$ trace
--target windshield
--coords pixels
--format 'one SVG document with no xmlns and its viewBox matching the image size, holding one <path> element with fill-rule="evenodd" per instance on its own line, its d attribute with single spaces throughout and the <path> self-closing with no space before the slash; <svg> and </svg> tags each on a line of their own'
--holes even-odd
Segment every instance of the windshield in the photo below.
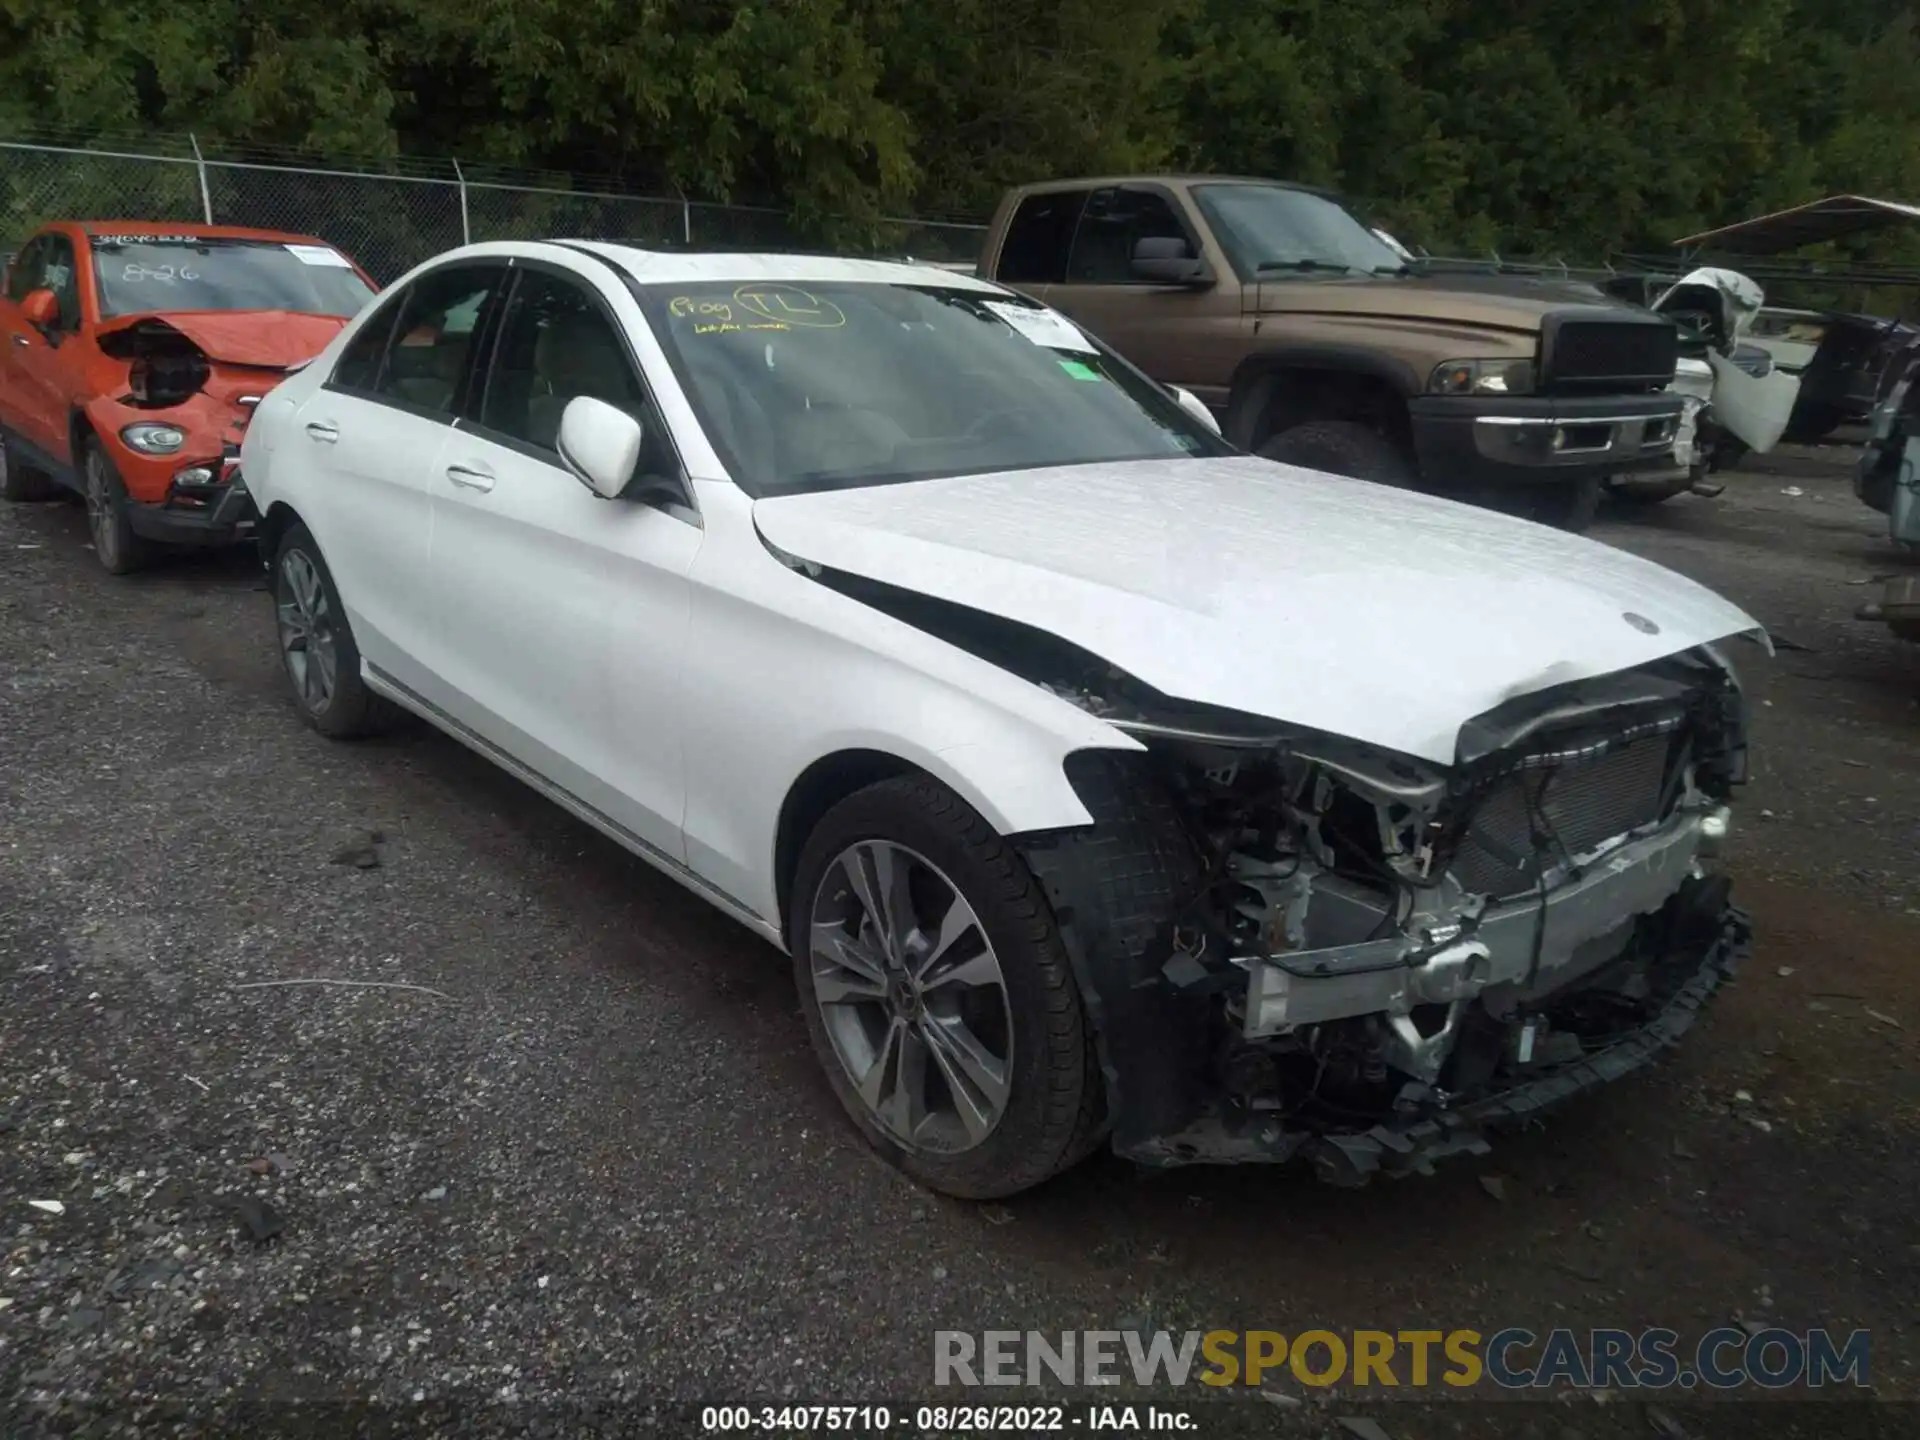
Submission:
<svg viewBox="0 0 1920 1440">
<path fill-rule="evenodd" d="M 346 317 L 354 315 L 374 292 L 332 246 L 196 236 L 101 236 L 92 237 L 92 250 L 102 318 L 167 310 L 283 310 Z"/>
<path fill-rule="evenodd" d="M 646 311 L 710 440 L 740 485 L 755 497 L 925 479 L 956 474 L 1231 453 L 1219 438 L 1164 391 L 1091 341 L 1058 313 L 1000 293 L 868 282 L 750 283 L 650 287 Z"/>
<path fill-rule="evenodd" d="M 1327 270 L 1353 274 L 1400 274 L 1406 269 L 1404 259 L 1337 202 L 1312 193 L 1278 186 L 1235 184 L 1195 186 L 1193 194 L 1240 275 L 1249 278 L 1262 274 Z"/>
</svg>

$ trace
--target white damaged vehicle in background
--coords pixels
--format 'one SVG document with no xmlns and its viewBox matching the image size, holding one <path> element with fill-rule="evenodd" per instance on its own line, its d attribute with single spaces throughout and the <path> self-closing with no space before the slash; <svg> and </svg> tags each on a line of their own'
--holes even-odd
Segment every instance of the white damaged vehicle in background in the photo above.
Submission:
<svg viewBox="0 0 1920 1440">
<path fill-rule="evenodd" d="M 1728 269 L 1705 267 L 1688 272 L 1654 299 L 1649 308 L 1674 320 L 1680 327 L 1681 341 L 1672 390 L 1682 396 L 1684 408 L 1675 447 L 1676 471 L 1617 475 L 1609 483 L 1609 493 L 1622 500 L 1652 504 L 1689 490 L 1713 497 L 1725 487 L 1707 479 L 1710 472 L 1734 466 L 1745 453 L 1770 453 L 1787 430 L 1801 387 L 1799 376 L 1777 366 L 1773 354 L 1747 337 L 1764 305 L 1764 291 L 1748 276 Z"/>
<path fill-rule="evenodd" d="M 986 282 L 930 267 L 798 257 L 656 254 L 608 244 L 511 242 L 465 247 L 412 272 L 258 409 L 242 458 L 262 519 L 287 672 L 301 713 L 326 735 L 364 734 L 396 706 L 428 718 L 789 952 L 813 1042 L 835 1095 L 874 1146 L 922 1182 L 958 1196 L 1002 1196 L 1039 1183 L 1105 1143 L 1143 1164 L 1311 1158 L 1325 1178 L 1349 1183 L 1484 1146 L 1483 1132 L 1638 1066 L 1679 1034 L 1744 951 L 1748 924 L 1706 869 L 1747 766 L 1742 692 L 1719 644 L 1760 627 L 1730 602 L 1652 563 L 1551 529 L 1409 492 L 1362 486 L 1234 452 L 1191 399 L 1162 389 L 1056 314 Z"/>
</svg>

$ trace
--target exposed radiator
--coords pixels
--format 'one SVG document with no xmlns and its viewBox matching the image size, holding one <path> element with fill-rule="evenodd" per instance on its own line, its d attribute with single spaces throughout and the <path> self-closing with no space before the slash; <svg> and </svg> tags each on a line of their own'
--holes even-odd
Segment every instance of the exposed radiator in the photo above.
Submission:
<svg viewBox="0 0 1920 1440">
<path fill-rule="evenodd" d="M 1542 871 L 1588 852 L 1609 839 L 1660 819 L 1673 737 L 1668 734 L 1649 735 L 1590 759 L 1568 761 L 1553 769 L 1524 770 L 1504 778 L 1480 803 L 1457 848 L 1451 871 L 1468 892 L 1506 898 L 1535 889 Z"/>
</svg>

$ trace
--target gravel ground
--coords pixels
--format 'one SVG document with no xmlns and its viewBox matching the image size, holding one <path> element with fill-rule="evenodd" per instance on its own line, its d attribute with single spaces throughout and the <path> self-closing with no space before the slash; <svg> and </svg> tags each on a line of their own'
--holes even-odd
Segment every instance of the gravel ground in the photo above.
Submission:
<svg viewBox="0 0 1920 1440">
<path fill-rule="evenodd" d="M 1351 1195 L 1268 1169 L 1142 1174 L 1106 1158 L 1006 1206 L 963 1205 L 918 1192 L 858 1144 L 817 1075 L 783 963 L 773 951 L 455 744 L 421 728 L 358 747 L 328 744 L 299 724 L 281 690 L 266 596 L 243 556 L 183 559 L 127 581 L 98 572 L 76 507 L 0 508 L 0 1394 L 17 1430 L 148 1401 L 262 1404 L 247 1434 L 406 1416 L 439 1433 L 582 1432 L 590 1415 L 684 1430 L 683 1403 L 773 1399 L 857 1403 L 928 1398 L 935 1328 L 1385 1328 L 1667 1324 L 1687 1334 L 1742 1318 L 1873 1331 L 1873 1389 L 1883 1402 L 1920 1399 L 1915 1040 L 1920 1034 L 1920 650 L 1849 616 L 1896 560 L 1832 451 L 1785 451 L 1711 501 L 1688 496 L 1596 532 L 1721 588 L 1778 630 L 1777 658 L 1749 651 L 1758 761 L 1728 864 L 1760 930 L 1754 959 L 1668 1066 L 1587 1101 L 1477 1163 Z M 1347 1387 L 1310 1392 L 1287 1380 L 1263 1403 L 1162 1392 L 1202 1417 L 1199 1433 L 1327 1433 L 1338 1415 L 1370 1413 L 1388 1434 L 1647 1435 L 1675 1416 L 1692 1435 L 1911 1433 L 1920 1415 L 1899 1405 L 1646 1407 L 1638 1401 L 1418 1405 Z"/>
</svg>

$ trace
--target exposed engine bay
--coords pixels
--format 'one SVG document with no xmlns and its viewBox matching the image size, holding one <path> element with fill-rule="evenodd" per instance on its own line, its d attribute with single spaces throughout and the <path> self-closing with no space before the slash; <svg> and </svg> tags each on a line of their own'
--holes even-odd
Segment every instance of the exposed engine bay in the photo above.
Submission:
<svg viewBox="0 0 1920 1440">
<path fill-rule="evenodd" d="M 1650 1023 L 1700 968 L 1700 939 L 1717 939 L 1727 892 L 1698 869 L 1727 831 L 1729 789 L 1745 776 L 1739 697 L 1726 670 L 1703 655 L 1526 698 L 1465 727 L 1459 764 L 1449 772 L 1320 737 L 1235 733 L 1225 725 L 1114 717 L 1120 726 L 1146 741 L 1203 864 L 1196 895 L 1176 919 L 1161 976 L 1172 989 L 1216 991 L 1214 1097 L 1183 1131 L 1158 1136 L 1134 1150 L 1137 1159 L 1277 1158 L 1317 1138 L 1322 1169 L 1359 1176 L 1393 1161 L 1393 1128 L 1581 1063 Z"/>
<path fill-rule="evenodd" d="M 209 360 L 202 348 L 167 321 L 156 317 L 143 319 L 130 326 L 103 334 L 99 343 L 103 353 L 129 361 L 128 393 L 120 402 L 142 409 L 167 409 L 181 404 L 205 388 L 212 372 Z"/>
<path fill-rule="evenodd" d="M 1174 702 L 1052 636 L 973 611 L 828 571 L 821 579 L 1005 666 L 1145 744 L 1146 755 L 1084 751 L 1069 758 L 1068 773 L 1096 821 L 1093 831 L 1022 836 L 1026 860 L 1049 890 L 1100 1037 L 1116 1150 L 1146 1165 L 1311 1158 L 1324 1178 L 1353 1184 L 1378 1171 L 1424 1170 L 1440 1154 L 1486 1148 L 1480 1132 L 1639 1065 L 1675 1038 L 1745 948 L 1745 919 L 1728 904 L 1728 885 L 1700 868 L 1728 831 L 1730 791 L 1747 776 L 1744 701 L 1731 667 L 1711 648 L 1516 698 L 1464 725 L 1451 768 L 1258 718 Z"/>
</svg>

